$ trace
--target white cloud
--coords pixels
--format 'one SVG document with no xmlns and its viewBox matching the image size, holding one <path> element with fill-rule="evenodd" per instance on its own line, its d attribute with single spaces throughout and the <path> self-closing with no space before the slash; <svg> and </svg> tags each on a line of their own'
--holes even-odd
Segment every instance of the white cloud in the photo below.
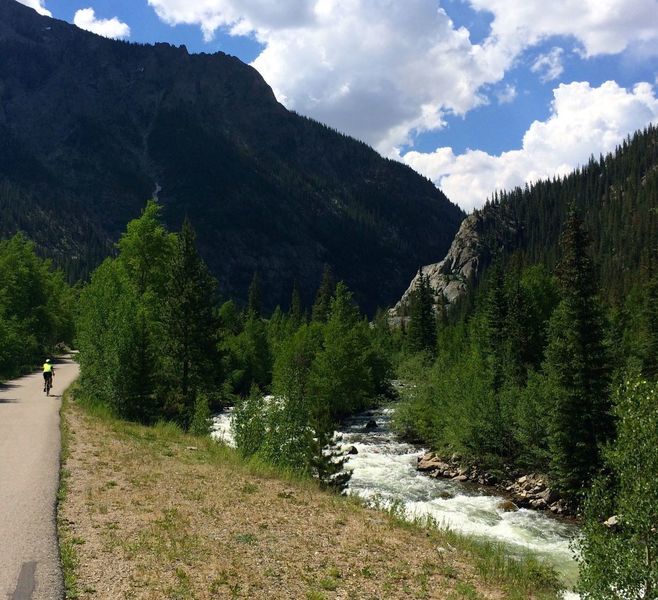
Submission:
<svg viewBox="0 0 658 600">
<path fill-rule="evenodd" d="M 116 17 L 109 19 L 97 19 L 93 8 L 86 8 L 77 11 L 74 16 L 74 24 L 80 28 L 108 38 L 126 38 L 130 36 L 130 28 L 127 24 L 120 21 Z"/>
<path fill-rule="evenodd" d="M 182 0 L 148 0 L 161 18 L 169 23 L 198 23 L 208 38 L 217 27 L 229 27 L 235 33 L 252 33 L 265 47 L 253 64 L 273 88 L 277 96 L 287 107 L 320 120 L 372 144 L 383 153 L 389 154 L 394 146 L 409 143 L 414 131 L 428 131 L 442 126 L 445 113 L 463 114 L 486 101 L 478 90 L 485 84 L 499 82 L 512 58 L 494 48 L 471 44 L 467 29 L 456 27 L 435 0 L 406 0 L 402 3 L 383 0 L 280 0 L 275 15 L 267 15 L 258 7 L 274 5 L 266 0 L 208 0 L 192 3 Z"/>
<path fill-rule="evenodd" d="M 639 83 L 630 91 L 609 80 L 599 87 L 592 88 L 588 82 L 563 83 L 555 90 L 551 116 L 545 121 L 534 121 L 524 136 L 522 148 L 494 156 L 478 150 L 469 150 L 457 156 L 450 147 L 440 148 L 432 153 L 409 152 L 402 157 L 405 162 L 437 183 L 449 198 L 466 210 L 481 206 L 494 190 L 507 189 L 543 178 L 566 174 L 579 165 L 585 163 L 590 156 L 611 151 L 630 133 L 658 120 L 658 100 L 650 83 Z"/>
<path fill-rule="evenodd" d="M 299 0 L 281 0 L 277 2 L 270 0 L 200 0 L 193 2 L 186 0 L 148 0 L 148 4 L 153 7 L 160 18 L 170 25 L 184 24 L 199 25 L 204 33 L 204 38 L 208 41 L 212 39 L 216 30 L 222 27 L 228 27 L 236 34 L 240 35 L 256 32 L 264 32 L 291 27 L 298 27 L 313 22 L 315 1 Z"/>
<path fill-rule="evenodd" d="M 384 155 L 392 155 L 397 147 L 413 143 L 415 134 L 442 128 L 447 114 L 463 115 L 488 101 L 482 91 L 499 84 L 524 50 L 553 35 L 574 36 L 587 56 L 651 47 L 658 41 L 658 13 L 655 0 L 560 0 L 548 3 L 544 0 L 468 0 L 474 9 L 494 14 L 490 36 L 480 44 L 472 44 L 467 29 L 456 27 L 437 0 L 209 0 L 147 0 L 162 20 L 170 24 L 196 24 L 209 41 L 220 27 L 235 35 L 252 35 L 264 46 L 253 64 L 273 88 L 278 99 L 287 106 L 370 143 Z M 559 55 L 548 56 L 537 67 L 544 77 L 553 77 L 559 68 Z M 494 94 L 500 103 L 513 99 L 512 87 Z"/>
<path fill-rule="evenodd" d="M 540 74 L 541 81 L 545 83 L 556 79 L 563 73 L 564 69 L 562 61 L 564 52 L 562 48 L 558 47 L 554 47 L 547 53 L 539 55 L 532 65 L 531 70 L 532 72 Z"/>
<path fill-rule="evenodd" d="M 45 8 L 44 0 L 17 0 L 22 4 L 31 8 L 32 8 L 40 14 L 45 16 L 52 17 L 52 13 Z"/>
<path fill-rule="evenodd" d="M 496 92 L 496 97 L 499 104 L 508 104 L 514 101 L 517 96 L 517 91 L 515 85 L 507 84 L 504 88 Z"/>
<path fill-rule="evenodd" d="M 655 0 L 557 0 L 550 2 L 543 0 L 469 0 L 471 6 L 477 10 L 493 13 L 492 35 L 506 45 L 515 48 L 528 47 L 541 40 L 556 35 L 573 36 L 581 43 L 587 56 L 602 54 L 616 54 L 635 44 L 658 40 L 658 11 Z"/>
</svg>

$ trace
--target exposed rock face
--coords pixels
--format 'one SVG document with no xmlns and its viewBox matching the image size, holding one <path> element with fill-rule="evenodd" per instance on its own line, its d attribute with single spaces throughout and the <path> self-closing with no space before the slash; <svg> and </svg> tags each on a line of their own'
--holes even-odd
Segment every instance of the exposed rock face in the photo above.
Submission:
<svg viewBox="0 0 658 600">
<path fill-rule="evenodd" d="M 512 218 L 506 215 L 494 205 L 475 212 L 464 219 L 443 261 L 422 267 L 411 282 L 408 288 L 393 309 L 388 312 L 393 319 L 404 318 L 411 294 L 418 284 L 421 274 L 428 277 L 437 302 L 442 296 L 447 309 L 454 305 L 459 299 L 465 296 L 484 268 L 490 261 L 491 257 L 499 247 L 507 245 L 517 237 L 519 228 Z M 491 227 L 492 221 L 497 221 L 499 226 Z"/>
</svg>

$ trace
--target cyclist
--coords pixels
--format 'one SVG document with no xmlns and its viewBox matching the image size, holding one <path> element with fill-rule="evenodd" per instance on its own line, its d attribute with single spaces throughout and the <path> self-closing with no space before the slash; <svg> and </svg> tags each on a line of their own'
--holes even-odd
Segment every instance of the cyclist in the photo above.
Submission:
<svg viewBox="0 0 658 600">
<path fill-rule="evenodd" d="M 52 381 L 54 377 L 54 367 L 50 359 L 48 358 L 43 365 L 44 388 L 44 392 L 48 392 L 48 391 L 52 386 Z"/>
</svg>

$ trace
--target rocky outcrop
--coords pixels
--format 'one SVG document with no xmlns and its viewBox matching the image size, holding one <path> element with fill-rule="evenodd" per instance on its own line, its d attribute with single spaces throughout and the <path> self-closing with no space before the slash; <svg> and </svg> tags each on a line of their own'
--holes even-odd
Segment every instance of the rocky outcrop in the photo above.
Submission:
<svg viewBox="0 0 658 600">
<path fill-rule="evenodd" d="M 432 451 L 418 458 L 417 470 L 421 471 L 434 478 L 445 478 L 461 482 L 469 482 L 485 486 L 491 486 L 504 493 L 509 499 L 499 503 L 499 509 L 505 511 L 513 511 L 522 508 L 528 508 L 548 511 L 560 516 L 571 516 L 572 512 L 566 502 L 549 486 L 547 478 L 543 475 L 534 473 L 514 476 L 511 472 L 503 480 L 485 471 L 476 465 L 465 465 L 461 457 L 455 453 L 450 459 L 439 457 Z"/>
<path fill-rule="evenodd" d="M 438 306 L 441 298 L 448 309 L 464 296 L 480 275 L 484 267 L 489 264 L 491 256 L 501 247 L 508 246 L 517 238 L 519 229 L 515 221 L 498 206 L 487 206 L 481 210 L 475 212 L 464 219 L 443 261 L 422 267 L 413 279 L 400 300 L 388 313 L 393 321 L 404 319 L 412 292 L 418 285 L 421 274 L 428 277 Z"/>
</svg>

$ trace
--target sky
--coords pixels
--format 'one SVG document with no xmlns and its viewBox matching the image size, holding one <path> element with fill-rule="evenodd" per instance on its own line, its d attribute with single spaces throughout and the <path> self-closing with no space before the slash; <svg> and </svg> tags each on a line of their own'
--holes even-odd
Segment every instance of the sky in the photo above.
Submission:
<svg viewBox="0 0 658 600">
<path fill-rule="evenodd" d="M 191 52 L 226 52 L 257 68 L 285 106 L 367 142 L 383 155 L 406 163 L 430 179 L 467 212 L 482 205 L 493 192 L 569 172 L 593 156 L 612 151 L 628 134 L 658 121 L 658 0 L 299 0 L 19 0 L 38 11 L 108 37 L 143 43 L 162 41 L 185 46 Z"/>
</svg>

